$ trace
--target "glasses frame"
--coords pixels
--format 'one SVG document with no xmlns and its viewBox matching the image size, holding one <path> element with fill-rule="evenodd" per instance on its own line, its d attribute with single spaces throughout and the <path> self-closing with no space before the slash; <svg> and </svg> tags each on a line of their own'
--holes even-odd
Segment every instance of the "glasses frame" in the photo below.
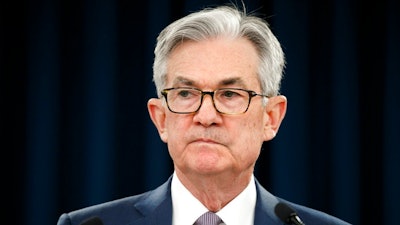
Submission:
<svg viewBox="0 0 400 225">
<path fill-rule="evenodd" d="M 258 96 L 269 98 L 269 96 L 267 95 L 260 94 L 254 91 L 245 89 L 237 88 L 222 88 L 216 89 L 213 91 L 204 91 L 200 89 L 191 87 L 178 87 L 174 88 L 168 88 L 161 90 L 161 94 L 165 99 L 168 108 L 171 112 L 179 114 L 190 114 L 195 113 L 199 111 L 203 103 L 204 96 L 206 95 L 210 95 L 212 100 L 213 105 L 216 111 L 219 113 L 227 115 L 236 115 L 243 114 L 247 112 L 250 105 L 251 101 L 252 98 Z M 246 109 L 242 112 L 234 113 L 230 113 L 222 112 L 216 107 L 214 99 L 214 96 L 217 91 L 221 91 L 222 90 L 238 90 L 247 92 L 249 96 L 248 103 Z M 172 110 L 169 105 L 168 100 L 168 92 L 172 90 L 178 90 L 181 89 L 186 89 L 199 91 L 201 93 L 201 97 L 199 106 L 195 111 L 187 112 L 180 112 Z"/>
</svg>

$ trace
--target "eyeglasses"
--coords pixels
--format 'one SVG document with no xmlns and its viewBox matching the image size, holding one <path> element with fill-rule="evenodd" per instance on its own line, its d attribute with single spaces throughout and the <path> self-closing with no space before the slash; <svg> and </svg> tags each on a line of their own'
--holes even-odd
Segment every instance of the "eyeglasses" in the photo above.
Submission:
<svg viewBox="0 0 400 225">
<path fill-rule="evenodd" d="M 169 110 L 174 113 L 183 114 L 188 114 L 197 112 L 200 108 L 202 104 L 204 96 L 208 94 L 211 96 L 213 104 L 215 108 L 219 113 L 233 115 L 245 113 L 248 109 L 252 98 L 256 96 L 269 97 L 266 95 L 262 95 L 250 90 L 241 89 L 237 88 L 224 88 L 218 89 L 214 91 L 203 91 L 199 89 L 195 88 L 177 87 L 179 88 L 172 88 L 164 89 L 161 93 L 166 100 L 167 105 Z"/>
</svg>

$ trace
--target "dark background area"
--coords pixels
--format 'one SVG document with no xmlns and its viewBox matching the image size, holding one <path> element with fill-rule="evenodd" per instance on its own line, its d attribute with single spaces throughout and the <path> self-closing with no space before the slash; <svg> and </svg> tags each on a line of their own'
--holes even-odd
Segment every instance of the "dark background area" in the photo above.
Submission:
<svg viewBox="0 0 400 225">
<path fill-rule="evenodd" d="M 165 146 L 161 141 L 147 114 L 146 104 L 148 99 L 156 96 L 152 80 L 153 50 L 158 33 L 169 23 L 191 12 L 228 1 L 184 0 L 117 1 L 109 0 L 25 0 L 21 1 L 1 1 L 0 6 L 0 119 L 3 199 L 1 217 L 10 224 L 40 225 L 55 225 L 61 213 L 102 202 L 143 192 L 161 184 L 172 174 L 172 164 Z M 287 66 L 281 92 L 288 97 L 288 112 L 277 137 L 264 145 L 255 173 L 260 182 L 272 193 L 288 200 L 321 210 L 341 218 L 353 224 L 397 224 L 397 206 L 400 199 L 400 140 L 400 120 L 398 114 L 400 110 L 400 9 L 398 0 L 367 1 L 355 0 L 260 0 L 244 1 L 248 11 L 255 11 L 270 23 L 273 31 L 281 42 L 287 58 Z"/>
</svg>

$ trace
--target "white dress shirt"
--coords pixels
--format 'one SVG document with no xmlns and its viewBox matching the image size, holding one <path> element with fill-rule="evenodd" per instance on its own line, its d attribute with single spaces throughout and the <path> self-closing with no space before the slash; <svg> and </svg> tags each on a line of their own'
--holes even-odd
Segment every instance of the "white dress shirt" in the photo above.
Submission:
<svg viewBox="0 0 400 225">
<path fill-rule="evenodd" d="M 203 204 L 192 195 L 180 181 L 174 172 L 171 185 L 172 204 L 173 206 L 172 225 L 193 225 L 196 219 L 209 210 L 203 205 Z M 253 225 L 254 221 L 254 216 L 256 201 L 256 188 L 254 179 L 253 175 L 247 187 L 235 198 L 219 211 L 215 213 L 223 220 L 225 225 Z"/>
</svg>

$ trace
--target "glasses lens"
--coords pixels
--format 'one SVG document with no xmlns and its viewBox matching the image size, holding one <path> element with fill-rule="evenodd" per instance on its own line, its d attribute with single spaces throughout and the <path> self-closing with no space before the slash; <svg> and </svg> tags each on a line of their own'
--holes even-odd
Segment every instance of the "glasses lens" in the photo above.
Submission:
<svg viewBox="0 0 400 225">
<path fill-rule="evenodd" d="M 212 99 L 216 108 L 218 112 L 226 114 L 240 114 L 245 112 L 248 108 L 250 95 L 246 90 L 228 88 L 226 89 L 219 89 L 214 92 L 202 92 L 201 90 L 190 88 L 176 88 L 167 90 L 167 103 L 169 108 L 172 112 L 179 113 L 191 113 L 195 112 L 200 108 L 202 101 L 202 96 L 205 94 L 209 94 L 213 93 Z"/>
<path fill-rule="evenodd" d="M 167 100 L 170 110 L 174 112 L 183 113 L 191 113 L 196 111 L 199 107 L 201 102 L 201 98 L 202 94 L 200 90 L 185 88 L 175 88 L 177 89 L 172 89 L 168 91 Z"/>
<path fill-rule="evenodd" d="M 238 89 L 220 89 L 215 92 L 214 99 L 215 105 L 218 110 L 219 111 L 223 113 L 230 114 L 237 114 L 244 113 L 246 110 L 248 106 L 249 102 L 249 94 L 247 91 Z"/>
</svg>

